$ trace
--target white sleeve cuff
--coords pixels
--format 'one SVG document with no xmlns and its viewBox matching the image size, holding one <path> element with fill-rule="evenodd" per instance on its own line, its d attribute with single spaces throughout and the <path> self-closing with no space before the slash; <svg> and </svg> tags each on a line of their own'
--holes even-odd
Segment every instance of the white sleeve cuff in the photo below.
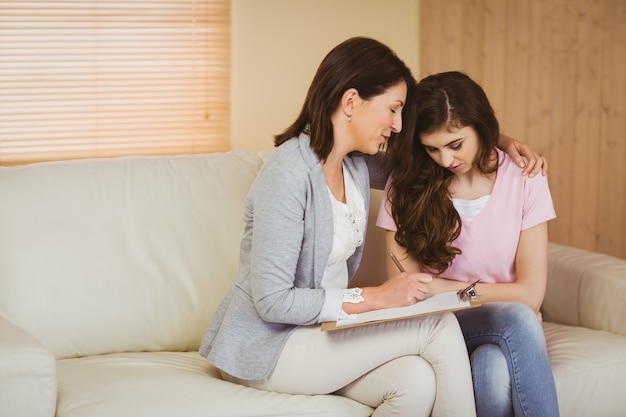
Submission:
<svg viewBox="0 0 626 417">
<path fill-rule="evenodd" d="M 319 322 L 335 321 L 339 318 L 343 302 L 344 302 L 343 289 L 335 288 L 330 289 L 326 289 L 325 292 L 326 296 L 324 302 L 319 318 Z"/>
</svg>

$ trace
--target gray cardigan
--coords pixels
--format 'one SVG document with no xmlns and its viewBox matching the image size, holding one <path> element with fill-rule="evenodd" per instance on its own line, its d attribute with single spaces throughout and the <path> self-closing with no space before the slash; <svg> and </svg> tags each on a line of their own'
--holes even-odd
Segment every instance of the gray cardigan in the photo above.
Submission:
<svg viewBox="0 0 626 417">
<path fill-rule="evenodd" d="M 258 175 L 247 196 L 244 216 L 245 226 L 240 248 L 239 269 L 233 285 L 217 309 L 200 346 L 200 353 L 220 369 L 240 379 L 257 380 L 266 378 L 272 370 L 289 335 L 296 327 L 317 324 L 326 293 L 319 287 L 330 253 L 333 240 L 333 224 L 331 203 L 320 161 L 311 149 L 308 135 L 301 135 L 284 143 L 274 151 Z M 371 156 L 354 153 L 345 158 L 346 166 L 357 182 L 364 199 L 367 213 L 370 200 L 370 187 L 383 189 L 387 178 L 382 166 L 382 154 Z M 362 256 L 363 245 L 347 260 L 349 277 L 353 277 Z"/>
</svg>

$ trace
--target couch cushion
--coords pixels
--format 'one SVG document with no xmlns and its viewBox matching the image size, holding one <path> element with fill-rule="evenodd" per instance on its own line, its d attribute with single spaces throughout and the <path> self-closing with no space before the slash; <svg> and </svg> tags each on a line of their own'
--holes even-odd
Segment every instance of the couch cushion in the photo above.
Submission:
<svg viewBox="0 0 626 417">
<path fill-rule="evenodd" d="M 15 417 L 41 417 L 54 416 L 57 397 L 57 380 L 56 363 L 53 356 L 36 340 L 29 334 L 0 315 L 0 416 Z"/>
<path fill-rule="evenodd" d="M 626 408 L 626 400 L 623 383 L 626 372 L 626 337 L 603 331 L 544 322 L 544 327 L 550 360 L 556 382 L 560 406 L 560 415 L 568 417 L 622 417 Z"/>
<path fill-rule="evenodd" d="M 0 273 L 0 313 L 36 337 L 58 358 L 126 351 L 195 350 L 217 305 L 232 281 L 237 263 L 245 196 L 263 161 L 254 153 L 231 152 L 202 155 L 170 157 L 134 157 L 47 163 L 0 168 Z"/>
<path fill-rule="evenodd" d="M 62 360 L 58 362 L 59 394 L 57 417 L 109 417 L 113 416 L 152 417 L 180 417 L 283 416 L 287 417 L 306 416 L 327 416 L 332 417 L 369 416 L 373 410 L 369 407 L 341 396 L 327 395 L 314 396 L 279 394 L 233 384 L 219 379 L 217 370 L 197 353 L 122 353 L 84 358 Z"/>
<path fill-rule="evenodd" d="M 546 295 L 542 307 L 544 320 L 568 325 L 581 326 L 599 330 L 603 330 L 626 336 L 626 305 L 623 301 L 626 296 L 626 261 L 603 254 L 557 244 L 550 242 L 549 251 L 549 269 Z"/>
</svg>

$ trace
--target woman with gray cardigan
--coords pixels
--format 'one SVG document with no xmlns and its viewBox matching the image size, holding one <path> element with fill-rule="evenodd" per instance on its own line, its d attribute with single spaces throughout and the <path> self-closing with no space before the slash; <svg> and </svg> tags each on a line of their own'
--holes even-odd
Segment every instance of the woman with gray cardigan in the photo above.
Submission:
<svg viewBox="0 0 626 417">
<path fill-rule="evenodd" d="M 239 269 L 233 285 L 216 312 L 202 341 L 199 352 L 221 370 L 222 378 L 236 383 L 270 391 L 298 394 L 326 394 L 335 392 L 375 408 L 374 416 L 475 416 L 472 382 L 465 342 L 457 321 L 452 312 L 374 324 L 331 332 L 321 332 L 319 323 L 336 320 L 344 315 L 391 307 L 406 306 L 423 300 L 429 293 L 430 275 L 422 273 L 400 273 L 378 287 L 348 288 L 361 259 L 369 205 L 370 187 L 383 189 L 387 178 L 378 149 L 389 140 L 402 140 L 401 131 L 411 133 L 413 124 L 408 119 L 403 131 L 402 112 L 412 115 L 414 79 L 405 64 L 386 46 L 372 39 L 359 37 L 346 40 L 331 50 L 321 63 L 310 87 L 301 112 L 295 122 L 275 139 L 276 148 L 260 172 L 247 197 L 244 217 L 245 229 L 240 248 Z M 505 138 L 515 155 L 518 144 Z"/>
</svg>

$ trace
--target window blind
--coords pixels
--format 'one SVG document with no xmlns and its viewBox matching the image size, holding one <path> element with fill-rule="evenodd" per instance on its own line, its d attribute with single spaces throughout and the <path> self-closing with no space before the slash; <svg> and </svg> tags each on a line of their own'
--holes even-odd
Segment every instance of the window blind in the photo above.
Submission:
<svg viewBox="0 0 626 417">
<path fill-rule="evenodd" d="M 227 150 L 229 145 L 230 9 L 230 0 L 122 0 L 4 1 L 0 1 L 0 164 L 11 165 L 38 161 L 145 154 L 150 155 L 211 152 Z"/>
</svg>

